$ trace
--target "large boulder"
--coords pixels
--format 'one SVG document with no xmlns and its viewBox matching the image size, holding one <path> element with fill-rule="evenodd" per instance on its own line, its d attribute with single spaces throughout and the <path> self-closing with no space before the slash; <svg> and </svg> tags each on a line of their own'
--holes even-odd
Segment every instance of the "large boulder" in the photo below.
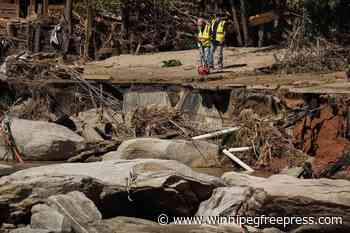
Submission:
<svg viewBox="0 0 350 233">
<path fill-rule="evenodd" d="M 0 221 L 16 223 L 24 221 L 33 205 L 44 202 L 52 195 L 64 194 L 74 191 L 79 191 L 83 193 L 96 204 L 104 217 L 112 217 L 120 215 L 156 219 L 160 213 L 165 213 L 171 216 L 191 216 L 195 214 L 200 203 L 210 197 L 213 189 L 225 185 L 221 179 L 192 171 L 189 167 L 175 161 L 146 159 L 148 160 L 119 160 L 80 164 L 67 164 L 53 165 L 27 169 L 2 178 L 0 180 Z"/>
<path fill-rule="evenodd" d="M 56 195 L 49 197 L 47 203 L 49 206 L 40 204 L 33 207 L 32 212 L 33 214 L 31 218 L 31 228 L 36 229 L 46 229 L 51 231 L 55 233 L 68 233 L 72 232 L 79 233 L 86 233 L 88 225 L 101 220 L 102 219 L 102 215 L 92 201 L 86 197 L 83 193 L 75 191 L 64 195 Z"/>
<path fill-rule="evenodd" d="M 43 204 L 38 204 L 31 209 L 32 216 L 31 217 L 31 228 L 34 229 L 44 229 L 54 233 L 70 233 L 71 231 L 71 225 L 70 225 L 68 220 L 65 216 L 61 214 L 55 209 Z"/>
<path fill-rule="evenodd" d="M 68 219 L 74 232 L 77 233 L 86 233 L 85 226 L 102 219 L 102 216 L 100 212 L 91 200 L 86 197 L 83 193 L 75 191 L 65 195 L 57 195 L 49 197 L 48 202 L 50 206 L 54 207 L 63 215 Z"/>
<path fill-rule="evenodd" d="M 196 233 L 211 233 L 215 232 L 226 233 L 242 233 L 242 229 L 237 225 L 234 224 L 230 225 L 214 225 L 200 224 L 194 225 L 178 224 L 162 225 L 155 222 L 150 221 L 142 219 L 133 218 L 127 217 L 118 217 L 102 221 L 90 227 L 89 233 L 95 232 L 104 233 L 161 233 L 165 232 L 170 233 L 183 233 L 187 232 Z M 259 232 L 253 229 L 248 232 Z"/>
<path fill-rule="evenodd" d="M 28 227 L 23 227 L 25 228 L 21 228 L 15 229 L 9 232 L 12 233 L 52 233 L 51 231 L 43 229 L 35 229 Z"/>
<path fill-rule="evenodd" d="M 52 161 L 65 160 L 73 155 L 80 147 L 84 141 L 84 139 L 65 127 L 52 123 L 19 119 L 13 118 L 11 124 L 12 133 L 18 148 L 20 150 L 24 160 L 39 161 Z M 0 158 L 1 160 L 6 153 L 7 149 L 3 140 L 1 140 L 0 149 Z"/>
<path fill-rule="evenodd" d="M 245 174 L 233 172 L 228 172 L 223 175 L 223 179 L 230 185 L 239 186 L 246 186 L 263 189 L 270 195 L 284 197 L 301 197 L 310 198 L 322 202 L 326 202 L 350 207 L 350 181 L 344 180 L 318 179 L 299 179 L 286 175 L 274 175 L 268 178 L 256 177 Z"/>
<path fill-rule="evenodd" d="M 260 208 L 267 198 L 266 192 L 261 189 L 255 189 L 248 187 L 244 187 L 236 186 L 234 187 L 221 187 L 214 190 L 211 198 L 201 203 L 196 215 L 197 216 L 253 216 L 256 214 L 256 210 Z"/>
<path fill-rule="evenodd" d="M 125 141 L 121 144 L 116 152 L 110 152 L 104 156 L 104 160 L 127 159 L 147 159 L 151 158 L 169 160 L 175 160 L 192 167 L 216 167 L 221 166 L 219 159 L 219 149 L 217 145 L 202 141 L 171 140 L 165 140 L 153 138 L 138 138 Z"/>
<path fill-rule="evenodd" d="M 249 187 L 256 189 L 263 189 L 268 196 L 259 204 L 261 208 L 257 208 L 256 215 L 279 216 L 312 216 L 316 217 L 325 216 L 341 216 L 343 219 L 343 225 L 335 225 L 327 226 L 329 230 L 324 232 L 332 232 L 341 229 L 350 229 L 350 181 L 342 180 L 318 179 L 299 179 L 286 175 L 275 175 L 268 178 L 262 178 L 234 172 L 224 173 L 223 178 L 227 184 L 233 186 L 232 188 L 236 190 L 236 186 Z M 295 228 L 296 226 L 292 224 L 288 228 Z M 227 206 L 223 201 L 224 207 Z"/>
</svg>

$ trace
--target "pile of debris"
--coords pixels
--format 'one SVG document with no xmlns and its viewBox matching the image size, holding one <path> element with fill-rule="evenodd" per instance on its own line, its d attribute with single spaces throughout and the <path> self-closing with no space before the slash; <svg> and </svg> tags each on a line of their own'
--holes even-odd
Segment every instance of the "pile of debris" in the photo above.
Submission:
<svg viewBox="0 0 350 233">
<path fill-rule="evenodd" d="M 160 138 L 172 138 L 180 136 L 183 138 L 188 138 L 200 134 L 205 133 L 202 131 L 190 124 L 189 123 L 189 119 L 181 112 L 173 108 L 154 106 L 150 106 L 142 108 L 137 108 L 132 115 L 131 124 L 135 131 L 135 136 L 140 137 L 156 136 Z"/>
<path fill-rule="evenodd" d="M 73 73 L 69 70 L 67 66 L 59 65 L 59 61 L 60 59 L 57 54 L 53 53 L 38 53 L 31 55 L 26 53 L 22 53 L 16 55 L 8 56 L 4 62 L 1 67 L 1 73 L 9 78 L 12 78 L 25 81 L 34 80 L 47 80 L 68 79 L 72 79 Z M 83 70 L 78 66 L 71 67 L 77 72 L 81 72 Z"/>
<path fill-rule="evenodd" d="M 285 130 L 279 128 L 274 125 L 274 121 L 270 119 L 261 119 L 252 109 L 244 109 L 239 116 L 239 122 L 241 123 L 241 127 L 237 134 L 235 134 L 232 141 L 234 147 L 240 147 L 251 146 L 253 150 L 242 152 L 240 156 L 245 162 L 254 166 L 260 169 L 264 169 L 273 172 L 277 173 L 286 167 L 293 167 L 302 166 L 307 159 L 307 155 L 294 147 L 292 138 L 286 134 Z"/>
<path fill-rule="evenodd" d="M 273 68 L 279 72 L 281 71 L 287 73 L 297 73 L 318 72 L 325 73 L 335 71 L 342 71 L 347 69 L 350 61 L 350 48 L 344 47 L 330 42 L 324 39 L 319 39 L 314 42 L 299 42 L 291 41 L 288 48 L 285 53 L 282 57 L 275 56 L 277 62 Z"/>
</svg>

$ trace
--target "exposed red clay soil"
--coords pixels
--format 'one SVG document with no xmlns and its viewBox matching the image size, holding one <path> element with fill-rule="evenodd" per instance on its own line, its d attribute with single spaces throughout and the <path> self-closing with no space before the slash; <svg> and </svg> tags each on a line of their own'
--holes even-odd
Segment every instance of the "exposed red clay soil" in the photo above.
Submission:
<svg viewBox="0 0 350 233">
<path fill-rule="evenodd" d="M 307 116 L 298 123 L 294 129 L 294 143 L 298 145 L 302 141 L 304 142 L 301 149 L 308 154 L 314 155 L 315 159 L 313 163 L 313 168 L 317 175 L 328 166 L 332 162 L 334 162 L 342 156 L 345 150 L 350 149 L 350 141 L 343 137 L 346 122 L 341 111 L 335 113 L 333 109 L 328 105 L 320 110 L 320 113 L 315 116 Z"/>
</svg>

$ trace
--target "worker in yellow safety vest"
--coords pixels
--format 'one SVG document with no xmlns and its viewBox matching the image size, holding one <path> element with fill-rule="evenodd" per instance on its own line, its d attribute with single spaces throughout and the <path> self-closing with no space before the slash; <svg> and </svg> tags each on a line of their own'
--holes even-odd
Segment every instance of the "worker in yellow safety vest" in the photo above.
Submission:
<svg viewBox="0 0 350 233">
<path fill-rule="evenodd" d="M 211 29 L 211 25 L 203 18 L 199 18 L 197 21 L 198 31 L 198 35 L 197 40 L 198 38 L 198 44 L 200 55 L 200 60 L 201 66 L 209 70 L 209 66 L 211 63 L 212 54 L 211 56 L 212 49 L 211 48 L 212 44 Z"/>
<path fill-rule="evenodd" d="M 212 38 L 213 36 L 212 45 L 212 53 L 211 51 L 212 56 L 211 61 L 213 61 L 212 65 L 214 65 L 214 55 L 217 53 L 217 67 L 219 70 L 223 69 L 224 55 L 225 38 L 226 30 L 225 25 L 226 27 L 226 22 L 224 18 L 220 15 L 213 20 L 212 27 Z"/>
</svg>

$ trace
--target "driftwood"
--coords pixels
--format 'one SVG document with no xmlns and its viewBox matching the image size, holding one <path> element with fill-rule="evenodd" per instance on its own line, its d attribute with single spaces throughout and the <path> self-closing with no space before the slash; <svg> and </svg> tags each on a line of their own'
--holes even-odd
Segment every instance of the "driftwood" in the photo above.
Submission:
<svg viewBox="0 0 350 233">
<path fill-rule="evenodd" d="M 231 8 L 232 14 L 234 27 L 236 35 L 237 41 L 239 46 L 243 46 L 243 43 L 241 33 L 240 27 L 237 15 L 237 11 L 234 4 L 234 0 L 231 0 L 231 2 L 232 10 Z"/>
</svg>

